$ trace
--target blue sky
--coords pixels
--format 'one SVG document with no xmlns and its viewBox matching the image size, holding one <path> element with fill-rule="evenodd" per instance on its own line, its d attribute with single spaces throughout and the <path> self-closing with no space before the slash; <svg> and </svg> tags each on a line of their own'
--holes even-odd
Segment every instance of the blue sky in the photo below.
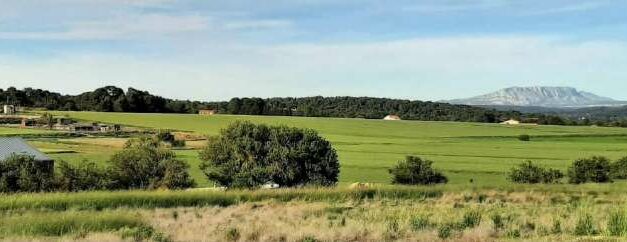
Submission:
<svg viewBox="0 0 627 242">
<path fill-rule="evenodd" d="M 596 0 L 527 0 L 523 1 L 489 0 L 376 1 L 372 0 L 230 0 L 226 1 L 200 0 L 0 0 L 0 86 L 34 87 L 75 94 L 106 85 L 130 86 L 173 98 L 207 100 L 226 100 L 235 96 L 271 97 L 275 96 L 350 95 L 435 100 L 472 96 L 511 86 L 571 86 L 613 98 L 627 100 L 627 17 L 627 2 Z"/>
</svg>

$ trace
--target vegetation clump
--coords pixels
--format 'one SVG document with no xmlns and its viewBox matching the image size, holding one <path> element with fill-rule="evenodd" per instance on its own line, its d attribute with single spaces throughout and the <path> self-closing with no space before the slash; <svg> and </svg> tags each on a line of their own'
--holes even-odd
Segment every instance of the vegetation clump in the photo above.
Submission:
<svg viewBox="0 0 627 242">
<path fill-rule="evenodd" d="M 251 188 L 257 188 L 265 184 L 272 183 L 277 184 L 281 187 L 292 187 L 306 185 L 333 186 L 338 182 L 339 170 L 340 166 L 337 155 L 330 142 L 319 136 L 316 131 L 309 129 L 292 128 L 284 126 L 275 126 L 259 125 L 248 122 L 235 122 L 221 132 L 219 136 L 210 138 L 208 144 L 200 154 L 202 162 L 200 166 L 208 179 L 226 187 Z"/>
<path fill-rule="evenodd" d="M 54 173 L 49 164 L 35 160 L 35 158 L 31 156 L 21 155 L 13 155 L 3 161 L 0 161 L 0 193 L 25 192 L 36 192 L 49 191 L 53 190 L 55 186 L 54 179 Z"/>
<path fill-rule="evenodd" d="M 422 158 L 413 156 L 407 156 L 405 160 L 400 162 L 393 168 L 389 170 L 389 171 L 392 176 L 392 181 L 394 184 L 415 185 L 425 185 L 447 183 L 448 179 L 441 173 L 433 168 L 432 167 L 433 162 L 429 160 L 423 160 Z"/>
<path fill-rule="evenodd" d="M 156 140 L 149 138 L 143 138 L 129 141 L 124 149 L 113 156 L 109 162 L 109 173 L 112 178 L 114 187 L 122 189 L 154 189 L 158 188 L 177 189 L 192 187 L 195 184 L 188 173 L 189 165 L 185 162 L 176 158 L 175 153 L 165 148 Z"/>
<path fill-rule="evenodd" d="M 578 184 L 591 182 L 598 183 L 602 183 L 613 182 L 610 176 L 611 166 L 609 160 L 604 157 L 597 156 L 589 158 L 575 160 L 568 169 L 569 183 L 574 184 Z"/>
<path fill-rule="evenodd" d="M 624 157 L 616 161 L 611 164 L 611 178 L 614 179 L 627 179 L 627 157 Z"/>
<path fill-rule="evenodd" d="M 595 235 L 599 233 L 594 222 L 593 217 L 589 214 L 582 214 L 578 219 L 576 223 L 574 231 L 574 235 L 579 236 L 586 236 Z"/>
<path fill-rule="evenodd" d="M 112 182 L 109 175 L 106 170 L 99 167 L 96 163 L 84 160 L 76 165 L 73 165 L 64 161 L 58 161 L 57 170 L 59 171 L 57 181 L 58 189 L 62 191 L 68 191 L 73 192 L 82 191 L 103 190 L 109 188 Z"/>
<path fill-rule="evenodd" d="M 519 135 L 518 138 L 521 142 L 522 141 L 526 142 L 531 141 L 531 137 L 530 135 L 522 134 L 523 135 Z"/>
<path fill-rule="evenodd" d="M 546 183 L 559 183 L 564 176 L 562 172 L 558 170 L 554 169 L 546 168 L 536 165 L 531 161 L 526 161 L 509 170 L 511 171 L 508 174 L 508 179 L 515 183 L 529 184 Z"/>
</svg>

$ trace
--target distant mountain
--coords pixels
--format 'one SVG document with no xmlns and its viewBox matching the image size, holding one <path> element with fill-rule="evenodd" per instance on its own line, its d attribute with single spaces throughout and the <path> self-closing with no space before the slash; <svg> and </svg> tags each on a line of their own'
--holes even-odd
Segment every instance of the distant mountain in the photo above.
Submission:
<svg viewBox="0 0 627 242">
<path fill-rule="evenodd" d="M 492 93 L 480 96 L 464 99 L 459 99 L 444 101 L 453 104 L 461 104 L 477 106 L 508 106 L 531 107 L 566 108 L 596 107 L 601 106 L 614 106 L 627 105 L 627 102 L 599 96 L 588 92 L 580 91 L 571 87 L 511 87 Z"/>
</svg>

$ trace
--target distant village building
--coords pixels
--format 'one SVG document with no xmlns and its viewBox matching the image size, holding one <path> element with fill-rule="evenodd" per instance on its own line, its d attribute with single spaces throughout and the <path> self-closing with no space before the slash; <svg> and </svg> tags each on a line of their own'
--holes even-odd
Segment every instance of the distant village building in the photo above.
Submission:
<svg viewBox="0 0 627 242">
<path fill-rule="evenodd" d="M 27 143 L 21 138 L 11 137 L 0 138 L 0 161 L 4 161 L 14 155 L 24 155 L 33 157 L 36 161 L 40 162 L 43 167 L 47 170 L 52 171 L 54 168 L 54 160 L 50 158 L 38 150 Z"/>
<path fill-rule="evenodd" d="M 199 110 L 199 115 L 210 116 L 216 114 L 216 111 L 215 110 L 207 109 L 205 110 Z"/>
<path fill-rule="evenodd" d="M 83 124 L 77 123 L 79 124 L 73 124 L 61 126 L 61 127 L 63 127 L 58 129 L 66 130 L 77 133 L 99 133 L 120 132 L 121 130 L 121 126 L 119 125 L 97 124 L 99 123 Z"/>
<path fill-rule="evenodd" d="M 501 124 L 508 125 L 520 125 L 521 123 L 520 121 L 512 119 L 502 122 L 501 123 Z"/>
<path fill-rule="evenodd" d="M 4 105 L 3 108 L 3 114 L 8 115 L 12 115 L 16 113 L 16 109 L 15 106 L 11 105 Z"/>
<path fill-rule="evenodd" d="M 401 118 L 397 115 L 386 115 L 388 116 L 384 117 L 384 120 L 388 120 L 393 121 L 401 120 Z"/>
<path fill-rule="evenodd" d="M 24 117 L 25 118 L 22 118 L 20 127 L 23 128 L 25 128 L 37 126 L 37 119 L 32 118 L 28 118 Z"/>
</svg>

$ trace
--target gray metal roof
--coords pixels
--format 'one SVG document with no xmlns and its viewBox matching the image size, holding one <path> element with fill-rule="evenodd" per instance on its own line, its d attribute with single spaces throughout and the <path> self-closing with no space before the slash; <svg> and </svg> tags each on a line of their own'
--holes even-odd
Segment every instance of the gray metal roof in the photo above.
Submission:
<svg viewBox="0 0 627 242">
<path fill-rule="evenodd" d="M 23 155 L 34 156 L 35 160 L 48 161 L 53 159 L 46 156 L 46 155 L 30 145 L 21 138 L 9 137 L 0 137 L 0 162 L 8 158 L 14 154 L 19 155 Z"/>
</svg>

